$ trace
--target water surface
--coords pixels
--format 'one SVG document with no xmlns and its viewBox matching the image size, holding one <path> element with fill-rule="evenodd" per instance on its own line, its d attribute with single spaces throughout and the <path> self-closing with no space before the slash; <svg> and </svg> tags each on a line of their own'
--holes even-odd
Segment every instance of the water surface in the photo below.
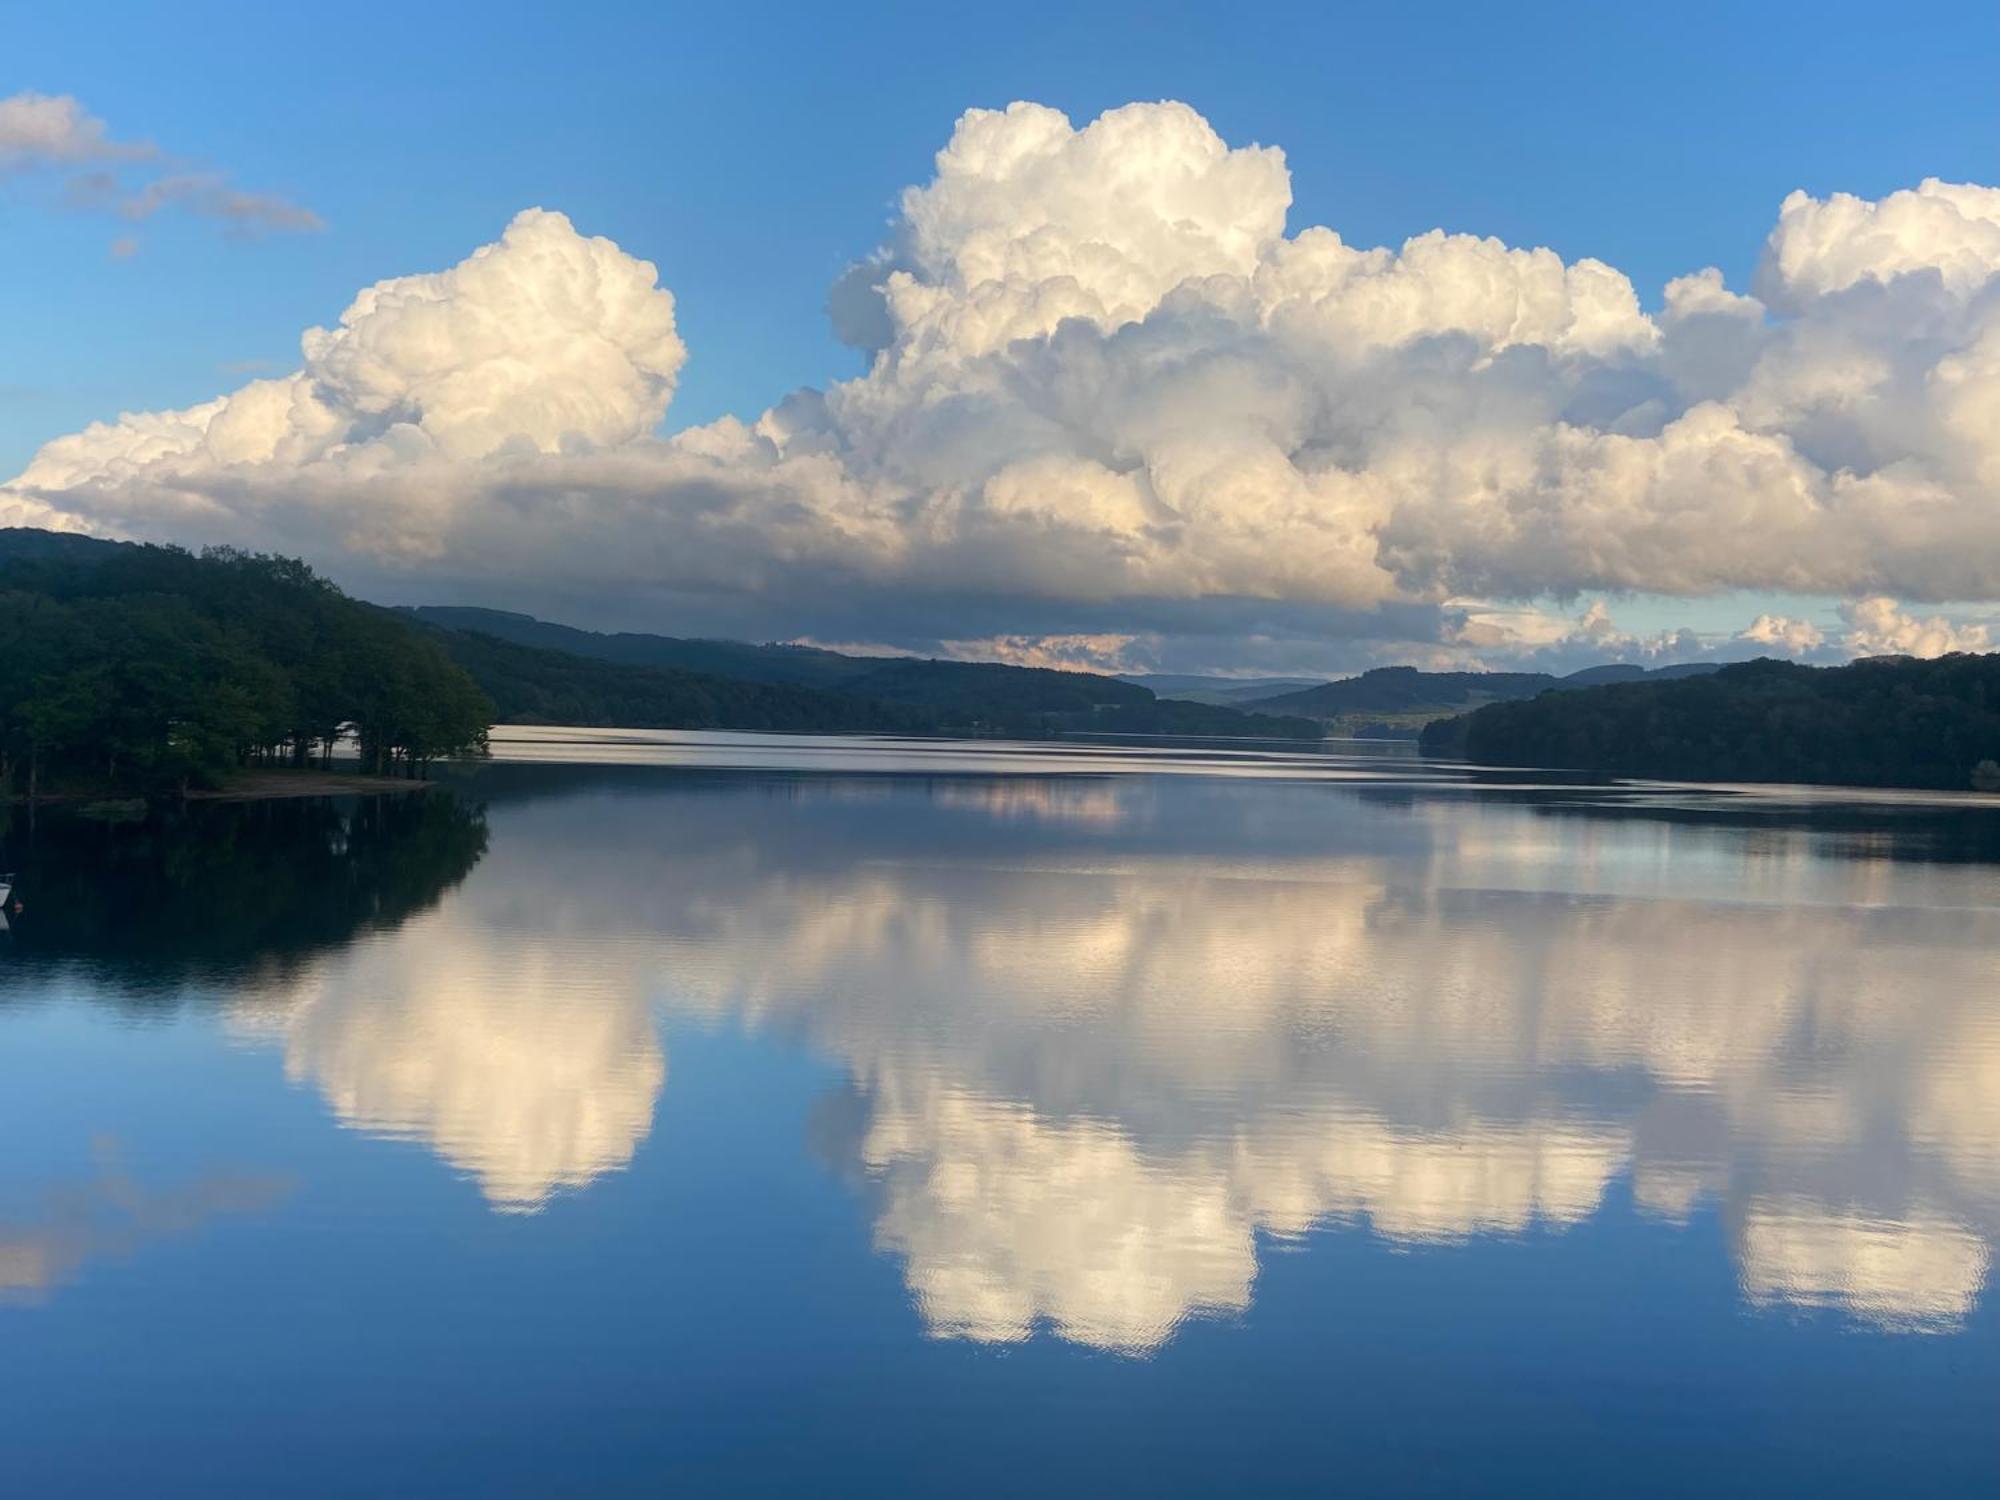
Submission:
<svg viewBox="0 0 2000 1500">
<path fill-rule="evenodd" d="M 0 1454 L 26 1494 L 1222 1493 L 1226 1492 L 1991 1494 L 2000 1489 L 2000 1325 L 1990 1284 L 2000 1202 L 2000 814 L 1976 800 L 1482 779 L 1413 760 L 1248 747 L 1054 746 L 523 730 L 445 790 L 410 798 L 213 806 L 125 828 L 48 817 L 5 838 L 24 904 L 0 939 Z"/>
</svg>

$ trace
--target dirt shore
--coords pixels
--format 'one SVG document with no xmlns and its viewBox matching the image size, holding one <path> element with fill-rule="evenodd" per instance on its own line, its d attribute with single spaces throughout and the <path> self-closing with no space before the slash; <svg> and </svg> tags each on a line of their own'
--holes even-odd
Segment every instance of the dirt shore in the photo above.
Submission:
<svg viewBox="0 0 2000 1500">
<path fill-rule="evenodd" d="M 243 772 L 233 776 L 225 787 L 212 790 L 191 790 L 186 794 L 189 801 L 229 801 L 410 792 L 428 790 L 432 782 L 395 777 L 306 769 L 264 769 Z"/>
</svg>

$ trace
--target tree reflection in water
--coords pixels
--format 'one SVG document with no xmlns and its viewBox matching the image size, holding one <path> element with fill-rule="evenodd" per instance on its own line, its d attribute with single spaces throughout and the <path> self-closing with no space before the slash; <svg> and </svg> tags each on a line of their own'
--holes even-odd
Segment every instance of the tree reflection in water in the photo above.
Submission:
<svg viewBox="0 0 2000 1500">
<path fill-rule="evenodd" d="M 8 832 L 0 867 L 16 872 L 20 911 L 9 914 L 6 960 L 17 975 L 68 965 L 128 1000 L 172 998 L 195 986 L 282 976 L 366 930 L 392 928 L 436 903 L 471 871 L 487 850 L 487 825 L 483 808 L 446 790 L 351 798 L 307 798 L 156 806 L 134 820 L 94 819 L 71 812 L 42 812 L 31 832 L 18 817 Z"/>
</svg>

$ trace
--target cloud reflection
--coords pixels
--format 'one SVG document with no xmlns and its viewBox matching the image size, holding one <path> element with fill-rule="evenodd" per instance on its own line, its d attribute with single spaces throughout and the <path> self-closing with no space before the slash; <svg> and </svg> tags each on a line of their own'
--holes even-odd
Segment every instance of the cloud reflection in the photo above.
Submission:
<svg viewBox="0 0 2000 1500">
<path fill-rule="evenodd" d="M 639 971 L 610 972 L 599 954 L 578 954 L 550 941 L 508 942 L 453 909 L 425 916 L 401 941 L 361 945 L 303 977 L 278 1002 L 246 1005 L 238 1021 L 281 1042 L 288 1078 L 316 1086 L 341 1122 L 370 1134 L 425 1142 L 443 1159 L 472 1177 L 494 1209 L 532 1213 L 559 1190 L 579 1187 L 627 1163 L 648 1132 L 667 1068 Z"/>
<path fill-rule="evenodd" d="M 149 1242 L 191 1234 L 221 1215 L 260 1213 L 290 1192 L 291 1180 L 282 1176 L 215 1172 L 180 1187 L 157 1189 L 144 1186 L 125 1168 L 117 1144 L 102 1140 L 95 1145 L 96 1171 L 87 1179 L 52 1190 L 37 1217 L 12 1224 L 0 1218 L 0 1301 L 38 1302 L 75 1277 L 88 1261 L 132 1255 Z"/>
<path fill-rule="evenodd" d="M 1839 1307 L 1882 1327 L 1946 1331 L 1964 1322 L 1984 1282 L 1990 1258 L 1985 1242 L 1960 1225 L 1926 1216 L 1897 1221 L 1856 1214 L 1841 1216 L 1810 1202 L 1780 1201 L 1751 1208 L 1738 1245 L 1744 1291 L 1753 1302 Z"/>
<path fill-rule="evenodd" d="M 1557 825 L 1514 811 L 1369 810 L 1338 796 L 1298 803 L 1322 849 L 1260 858 L 1203 822 L 1200 792 L 1154 786 L 1128 795 L 1187 803 L 1040 840 L 1035 856 L 970 854 L 933 834 L 794 863 L 781 846 L 701 859 L 702 888 L 681 890 L 664 864 L 644 884 L 676 933 L 675 1005 L 797 1034 L 846 1061 L 869 1110 L 852 1150 L 882 1191 L 877 1242 L 899 1257 L 933 1331 L 992 1340 L 1021 1338 L 1040 1323 L 1081 1342 L 1135 1351 L 1158 1345 L 1184 1317 L 1248 1307 L 1260 1235 L 1295 1236 L 1343 1220 L 1410 1244 L 1564 1228 L 1589 1217 L 1624 1179 L 1644 1211 L 1678 1221 L 1713 1204 L 1732 1220 L 1746 1297 L 1832 1307 L 1882 1327 L 1937 1328 L 1964 1317 L 1985 1277 L 1986 1245 L 2000 1230 L 2000 1136 L 1990 1078 L 2000 1047 L 1987 996 L 2000 991 L 2000 913 L 1899 902 L 1943 878 L 1935 867 L 1898 868 L 1686 834 L 1665 858 L 1659 826 Z M 1687 896 L 1690 862 L 1709 898 Z"/>
<path fill-rule="evenodd" d="M 628 1161 L 648 1132 L 666 1071 L 656 1012 L 770 1032 L 841 1062 L 859 1113 L 836 1150 L 871 1186 L 877 1246 L 897 1258 L 932 1333 L 1004 1343 L 1036 1331 L 1131 1354 L 1159 1347 L 1187 1317 L 1241 1315 L 1252 1303 L 1261 1243 L 1347 1222 L 1408 1246 L 1566 1230 L 1627 1190 L 1642 1213 L 1673 1222 L 1720 1214 L 1748 1302 L 1827 1308 L 1883 1329 L 1934 1330 L 1962 1322 L 1983 1289 L 2000 1213 L 2000 927 L 1991 870 L 1857 857 L 1799 829 L 1537 816 L 1526 807 L 1279 784 L 1133 778 L 1027 788 L 1006 782 L 761 780 L 652 781 L 643 797 L 573 794 L 504 804 L 492 857 L 448 907 L 329 961 L 267 1013 L 292 1072 L 359 1129 L 424 1140 L 504 1210 L 529 1210 Z"/>
</svg>

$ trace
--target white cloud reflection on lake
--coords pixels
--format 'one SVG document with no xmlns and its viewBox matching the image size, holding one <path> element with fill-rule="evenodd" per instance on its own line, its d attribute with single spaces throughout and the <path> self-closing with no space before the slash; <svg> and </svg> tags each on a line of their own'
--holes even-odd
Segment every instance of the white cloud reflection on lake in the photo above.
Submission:
<svg viewBox="0 0 2000 1500">
<path fill-rule="evenodd" d="M 427 1142 L 504 1210 L 531 1210 L 628 1162 L 648 1134 L 666 1071 L 656 1015 L 745 1028 L 837 1060 L 852 1079 L 853 1117 L 826 1144 L 866 1182 L 878 1248 L 898 1259 L 927 1327 L 937 1335 L 1009 1342 L 1036 1330 L 1127 1353 L 1158 1348 L 1188 1316 L 1241 1314 L 1252 1305 L 1262 1241 L 1349 1222 L 1400 1245 L 1560 1231 L 1592 1216 L 1626 1182 L 1641 1212 L 1673 1223 L 1718 1206 L 1748 1303 L 1828 1307 L 1882 1329 L 1954 1327 L 1981 1293 L 2000 1215 L 2000 930 L 1991 867 L 1834 857 L 1813 833 L 1563 817 L 1457 799 L 1365 799 L 1328 787 L 1155 779 L 912 781 L 713 777 L 639 785 L 628 775 L 569 796 L 497 802 L 489 859 L 441 910 L 327 959 L 286 999 L 245 1004 L 346 1124 Z"/>
</svg>

